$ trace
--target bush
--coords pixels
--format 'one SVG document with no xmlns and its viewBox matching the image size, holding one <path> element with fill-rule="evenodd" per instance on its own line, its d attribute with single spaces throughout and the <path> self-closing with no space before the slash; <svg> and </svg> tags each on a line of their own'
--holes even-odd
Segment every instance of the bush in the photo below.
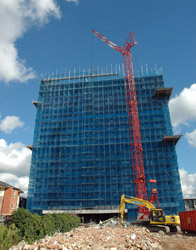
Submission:
<svg viewBox="0 0 196 250">
<path fill-rule="evenodd" d="M 55 225 L 55 221 L 54 217 L 50 214 L 45 214 L 47 215 L 42 216 L 41 221 L 41 227 L 43 231 L 43 234 L 46 235 L 52 235 L 54 234 L 56 230 Z"/>
<path fill-rule="evenodd" d="M 71 229 L 79 226 L 80 222 L 80 221 L 79 217 L 73 216 L 66 214 L 47 214 L 42 217 L 42 226 L 44 234 L 45 235 L 51 235 L 55 233 L 56 232 L 67 232 L 71 230 Z"/>
<path fill-rule="evenodd" d="M 27 210 L 22 208 L 18 208 L 10 217 L 8 221 L 8 225 L 14 224 L 18 230 L 18 235 L 20 240 L 24 240 L 28 242 L 28 243 L 32 243 L 33 241 L 38 240 L 42 238 L 46 235 L 52 235 L 56 232 L 65 232 L 69 231 L 73 228 L 78 227 L 80 223 L 80 221 L 79 217 L 73 216 L 66 214 L 47 214 L 42 216 L 42 217 L 37 214 L 33 214 L 33 215 Z"/>
<path fill-rule="evenodd" d="M 36 222 L 37 216 L 33 216 L 28 210 L 22 208 L 18 208 L 10 217 L 8 221 L 8 225 L 13 224 L 18 228 L 18 233 L 21 240 L 23 239 L 28 242 L 31 243 L 36 239 L 38 239 L 39 238 L 36 231 L 37 231 L 37 224 Z"/>
<path fill-rule="evenodd" d="M 45 236 L 42 226 L 42 217 L 37 214 L 33 214 L 33 220 L 32 224 L 33 222 L 34 232 L 34 239 L 37 240 L 43 238 Z"/>
<path fill-rule="evenodd" d="M 1 224 L 0 225 L 0 250 L 6 250 L 10 248 L 11 246 L 16 245 L 19 243 L 20 239 L 18 234 L 18 230 L 16 228 L 14 224 L 13 224 L 9 226 L 5 226 Z"/>
</svg>

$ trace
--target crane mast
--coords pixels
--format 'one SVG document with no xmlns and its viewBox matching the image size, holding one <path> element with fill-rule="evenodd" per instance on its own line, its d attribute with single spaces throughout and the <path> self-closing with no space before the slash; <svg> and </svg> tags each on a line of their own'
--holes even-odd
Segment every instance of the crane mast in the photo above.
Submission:
<svg viewBox="0 0 196 250">
<path fill-rule="evenodd" d="M 123 62 L 124 79 L 125 85 L 126 96 L 128 117 L 130 140 L 131 156 L 134 187 L 135 195 L 136 197 L 144 200 L 148 200 L 147 197 L 146 185 L 144 169 L 143 156 L 143 152 L 141 140 L 140 127 L 138 111 L 134 77 L 132 60 L 131 53 L 130 49 L 136 44 L 136 40 L 133 32 L 130 33 L 123 47 L 118 46 L 97 32 L 93 30 L 91 31 L 104 42 L 109 46 L 122 54 Z M 142 220 L 145 215 L 149 216 L 149 211 L 144 207 L 138 206 L 139 213 Z"/>
</svg>

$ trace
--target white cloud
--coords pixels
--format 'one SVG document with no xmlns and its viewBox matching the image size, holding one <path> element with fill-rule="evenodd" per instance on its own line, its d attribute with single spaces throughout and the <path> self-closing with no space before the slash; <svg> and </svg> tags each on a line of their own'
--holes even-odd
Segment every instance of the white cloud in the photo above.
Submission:
<svg viewBox="0 0 196 250">
<path fill-rule="evenodd" d="M 190 145 L 194 147 L 196 147 L 196 129 L 194 130 L 190 133 L 186 133 L 185 137 Z"/>
<path fill-rule="evenodd" d="M 31 152 L 30 150 L 26 148 L 26 146 L 19 142 L 15 143 L 12 143 L 8 145 L 6 141 L 4 139 L 0 139 L 0 172 L 3 173 L 8 173 L 13 174 L 19 177 L 30 174 L 29 173 L 29 169 L 31 158 Z"/>
<path fill-rule="evenodd" d="M 29 1 L 25 0 L 25 7 L 27 11 L 24 15 L 24 17 L 29 19 L 32 21 L 38 22 L 42 24 L 46 23 L 49 21 L 49 17 L 52 15 L 56 17 L 56 18 L 60 18 L 61 16 L 60 10 L 55 1 L 56 0 L 30 0 L 28 4 L 28 2 Z"/>
<path fill-rule="evenodd" d="M 67 2 L 74 2 L 76 5 L 80 2 L 77 0 L 64 0 Z"/>
<path fill-rule="evenodd" d="M 184 169 L 180 169 L 180 174 L 182 189 L 183 194 L 184 198 L 195 198 L 196 196 L 196 173 L 194 174 L 188 174 Z"/>
<path fill-rule="evenodd" d="M 196 85 L 195 83 L 191 85 L 190 88 L 184 88 L 180 94 L 170 100 L 169 105 L 170 112 L 172 124 L 175 127 L 179 126 L 181 124 L 188 125 L 188 123 L 192 121 L 196 121 Z"/>
<path fill-rule="evenodd" d="M 1 30 L 0 43 L 0 80 L 6 82 L 15 81 L 24 82 L 35 77 L 35 74 L 32 68 L 25 65 L 25 61 L 19 58 L 17 50 L 15 46 L 15 42 L 33 25 L 43 25 L 49 21 L 50 16 L 53 16 L 57 18 L 61 17 L 60 9 L 55 0 L 5 0 L 0 2 L 0 26 Z M 76 0 L 65 0 L 68 2 L 75 2 L 77 5 L 78 1 Z"/>
<path fill-rule="evenodd" d="M 4 139 L 0 139 L 0 180 L 5 182 L 18 188 L 19 188 L 27 193 L 29 173 L 31 158 L 31 154 L 32 154 L 31 150 L 27 149 L 26 146 L 19 142 L 16 143 L 12 143 L 8 145 L 7 143 Z"/>
<path fill-rule="evenodd" d="M 16 116 L 7 116 L 2 120 L 0 120 L 0 130 L 4 132 L 9 134 L 10 133 L 16 128 L 19 127 L 23 127 L 24 123 L 25 122 L 20 121 L 20 118 Z"/>
</svg>

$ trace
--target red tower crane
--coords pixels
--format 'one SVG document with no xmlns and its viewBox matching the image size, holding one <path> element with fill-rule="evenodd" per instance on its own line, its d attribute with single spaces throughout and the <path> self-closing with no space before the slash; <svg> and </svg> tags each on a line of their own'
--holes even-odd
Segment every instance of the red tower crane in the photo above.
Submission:
<svg viewBox="0 0 196 250">
<path fill-rule="evenodd" d="M 120 47 L 110 41 L 105 37 L 100 34 L 93 29 L 92 32 L 99 38 L 109 46 L 122 54 L 123 60 L 123 66 L 125 85 L 127 105 L 128 118 L 130 139 L 131 157 L 132 162 L 133 180 L 134 184 L 135 196 L 144 200 L 148 200 L 147 196 L 145 176 L 144 170 L 143 157 L 143 152 L 141 140 L 140 127 L 138 111 L 134 77 L 132 60 L 131 53 L 130 49 L 136 44 L 136 40 L 133 32 L 130 33 L 123 47 Z M 149 211 L 144 207 L 138 205 L 139 215 L 138 219 L 143 220 L 149 216 Z"/>
</svg>

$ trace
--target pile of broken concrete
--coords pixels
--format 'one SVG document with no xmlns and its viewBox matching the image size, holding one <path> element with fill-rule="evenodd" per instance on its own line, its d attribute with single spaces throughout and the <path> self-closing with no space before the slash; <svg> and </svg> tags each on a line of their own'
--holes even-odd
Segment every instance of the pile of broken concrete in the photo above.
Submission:
<svg viewBox="0 0 196 250">
<path fill-rule="evenodd" d="M 85 225 L 81 227 L 73 229 L 72 231 L 65 233 L 57 233 L 52 236 L 47 236 L 41 240 L 37 241 L 30 245 L 23 241 L 16 246 L 11 247 L 10 250 L 47 250 L 51 249 L 66 250 L 119 250 L 127 249 L 134 250 L 161 250 L 163 249 L 160 243 L 160 238 L 149 232 L 149 230 L 143 227 L 133 226 L 128 226 L 121 221 L 111 219 L 97 225 Z"/>
</svg>

